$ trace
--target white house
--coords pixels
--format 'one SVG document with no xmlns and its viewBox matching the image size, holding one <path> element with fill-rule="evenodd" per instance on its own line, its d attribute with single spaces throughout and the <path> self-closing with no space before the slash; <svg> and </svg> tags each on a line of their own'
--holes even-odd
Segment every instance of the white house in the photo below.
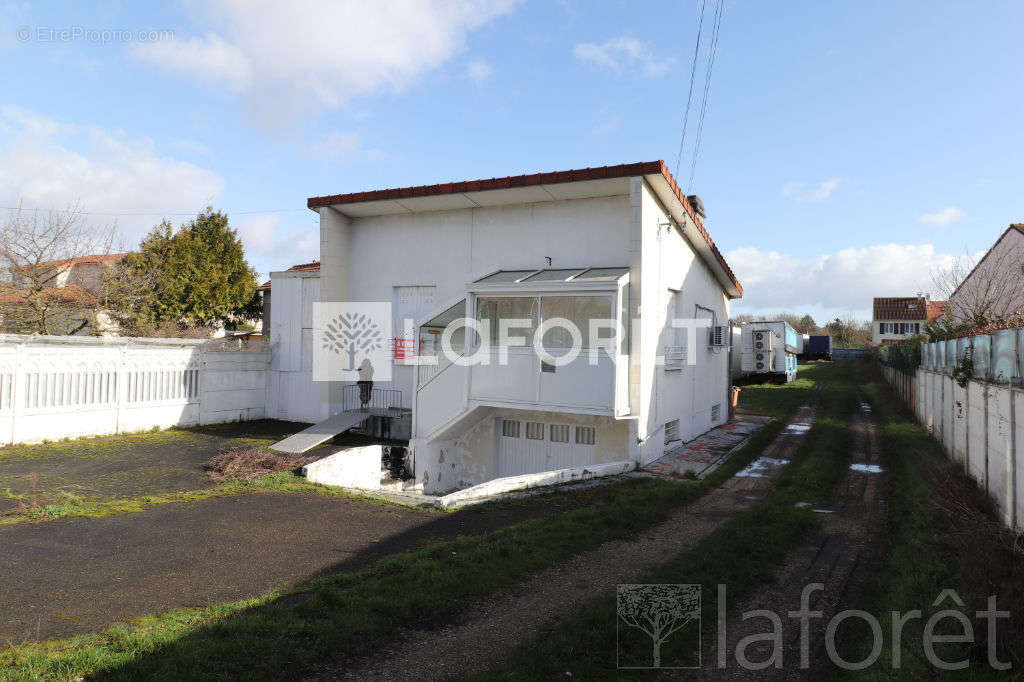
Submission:
<svg viewBox="0 0 1024 682">
<path fill-rule="evenodd" d="M 667 323 L 671 318 L 697 318 L 709 326 L 728 326 L 730 300 L 742 296 L 741 286 L 704 227 L 702 217 L 680 189 L 662 161 L 309 198 L 308 206 L 320 215 L 321 245 L 319 283 L 321 301 L 391 302 L 397 330 L 405 319 L 416 320 L 412 339 L 396 332 L 392 381 L 374 385 L 374 403 L 411 412 L 410 456 L 424 492 L 446 492 L 504 476 L 621 461 L 649 463 L 679 442 L 689 440 L 728 419 L 729 363 L 728 332 L 716 342 L 708 330 L 697 329 L 695 354 L 686 353 L 686 331 Z M 541 360 L 530 333 L 554 318 L 567 318 L 586 330 L 592 319 L 618 321 L 621 333 L 615 346 L 583 340 L 583 351 L 573 360 L 557 365 Z M 497 330 L 503 319 L 526 320 L 525 340 L 484 346 L 471 334 L 454 334 L 451 345 L 465 356 L 489 359 L 490 363 L 470 365 L 441 358 L 437 365 L 414 365 L 407 357 L 438 355 L 439 340 L 455 320 L 469 317 Z M 334 414 L 351 407 L 352 386 L 336 382 L 326 386 L 323 413 Z M 564 349 L 568 337 L 556 330 L 541 334 L 546 347 Z M 280 314 L 276 281 L 271 336 Z"/>
<path fill-rule="evenodd" d="M 923 332 L 927 323 L 945 314 L 949 304 L 945 301 L 931 301 L 928 296 L 917 296 L 913 297 L 877 297 L 873 299 L 872 343 L 876 345 L 898 344 L 915 335 Z"/>
</svg>

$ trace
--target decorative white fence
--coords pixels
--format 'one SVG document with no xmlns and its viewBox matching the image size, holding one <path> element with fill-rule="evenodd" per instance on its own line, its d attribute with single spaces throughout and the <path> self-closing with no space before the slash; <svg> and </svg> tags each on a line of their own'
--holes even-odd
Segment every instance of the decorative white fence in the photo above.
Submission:
<svg viewBox="0 0 1024 682">
<path fill-rule="evenodd" d="M 917 417 L 953 459 L 963 464 L 965 469 L 995 500 L 1005 525 L 1017 529 L 1024 527 L 1024 381 L 1024 329 L 1010 329 L 989 334 L 922 345 L 922 363 L 913 376 L 886 365 L 882 368 L 887 380 L 913 409 Z M 965 376 L 966 386 L 961 386 L 952 376 L 957 366 L 970 370 L 970 377 Z M 963 363 L 965 357 L 971 357 L 970 363 Z"/>
<path fill-rule="evenodd" d="M 270 351 L 220 350 L 203 340 L 52 337 L 0 335 L 0 444 L 18 443 L 147 430 L 155 427 L 180 426 L 263 418 L 265 414 L 267 369 L 270 361 Z"/>
</svg>

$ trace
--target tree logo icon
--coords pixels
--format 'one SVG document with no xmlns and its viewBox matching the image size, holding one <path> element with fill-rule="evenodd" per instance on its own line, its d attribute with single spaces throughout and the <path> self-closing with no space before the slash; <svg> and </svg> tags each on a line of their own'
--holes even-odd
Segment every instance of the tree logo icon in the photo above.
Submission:
<svg viewBox="0 0 1024 682">
<path fill-rule="evenodd" d="M 345 312 L 328 321 L 322 332 L 323 344 L 324 349 L 346 357 L 348 366 L 343 369 L 350 371 L 359 369 L 357 359 L 385 346 L 385 336 L 379 325 L 368 314 L 357 312 Z"/>
<path fill-rule="evenodd" d="M 701 586 L 696 584 L 628 584 L 617 586 L 617 660 L 619 668 L 694 668 L 700 666 L 700 646 Z"/>
</svg>

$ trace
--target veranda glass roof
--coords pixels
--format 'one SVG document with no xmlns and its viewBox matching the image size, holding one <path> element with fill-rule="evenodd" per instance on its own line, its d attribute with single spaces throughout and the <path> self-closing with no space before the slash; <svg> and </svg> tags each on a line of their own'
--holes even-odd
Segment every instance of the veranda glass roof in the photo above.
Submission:
<svg viewBox="0 0 1024 682">
<path fill-rule="evenodd" d="M 477 280 L 473 283 L 486 283 L 491 284 L 528 282 L 526 283 L 546 282 L 615 281 L 629 272 L 629 267 L 589 267 L 585 268 L 525 270 L 501 270 Z"/>
</svg>

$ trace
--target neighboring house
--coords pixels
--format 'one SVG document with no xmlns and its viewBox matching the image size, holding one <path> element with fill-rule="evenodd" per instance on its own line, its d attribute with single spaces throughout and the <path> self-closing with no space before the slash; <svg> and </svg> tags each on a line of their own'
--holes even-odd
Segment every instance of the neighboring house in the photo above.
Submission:
<svg viewBox="0 0 1024 682">
<path fill-rule="evenodd" d="M 59 288 L 76 286 L 92 294 L 98 294 L 104 269 L 114 265 L 128 254 L 122 253 L 115 254 L 95 254 L 66 259 L 43 262 L 33 266 L 28 265 L 12 270 L 12 284 L 15 289 L 27 288 L 38 282 L 46 288 Z M 25 274 L 30 271 L 35 271 L 36 276 Z"/>
<path fill-rule="evenodd" d="M 268 385 L 267 417 L 300 422 L 317 422 L 327 417 L 326 386 L 312 382 L 312 304 L 320 299 L 320 262 L 314 261 L 293 266 L 286 271 L 270 272 L 270 280 L 259 287 L 263 298 L 263 315 L 262 329 L 269 338 L 272 351 Z"/>
<path fill-rule="evenodd" d="M 949 312 L 954 321 L 992 322 L 1024 313 L 1024 224 L 1011 224 L 949 297 Z"/>
<path fill-rule="evenodd" d="M 728 326 L 730 300 L 742 296 L 743 289 L 705 229 L 699 200 L 684 195 L 662 161 L 309 198 L 308 206 L 319 213 L 321 230 L 320 283 L 321 301 L 391 301 L 396 325 L 392 381 L 375 384 L 374 402 L 412 413 L 411 454 L 417 479 L 426 493 L 451 491 L 498 477 L 622 461 L 646 463 L 728 419 L 730 352 L 712 344 L 709 330 L 698 330 L 695 353 L 688 356 L 685 331 L 669 325 L 672 318 L 697 318 L 712 326 Z M 569 318 L 585 330 L 592 320 L 633 321 L 614 348 L 587 348 L 573 361 L 557 366 L 541 361 L 530 340 L 480 348 L 456 333 L 451 344 L 466 355 L 482 355 L 492 362 L 470 366 L 441 359 L 438 365 L 414 365 L 407 357 L 435 355 L 445 329 L 462 317 L 485 320 L 492 330 L 506 320 L 524 320 L 531 330 L 553 318 Z M 325 411 L 333 415 L 345 409 L 350 390 L 339 382 L 327 385 Z M 278 280 L 273 279 L 272 338 L 282 316 Z M 402 330 L 405 319 L 416 320 L 409 339 Z M 550 347 L 565 347 L 565 337 L 555 333 Z"/>
<path fill-rule="evenodd" d="M 38 264 L 12 268 L 10 272 L 10 283 L 0 294 L 0 321 L 6 328 L 16 330 L 36 330 L 40 314 L 38 310 L 41 305 L 49 311 L 45 313 L 47 333 L 88 335 L 96 332 L 107 333 L 116 330 L 116 325 L 100 307 L 99 298 L 103 271 L 121 260 L 127 254 L 95 254 L 66 259 L 42 262 Z M 31 294 L 31 290 L 38 291 L 38 295 Z"/>
<path fill-rule="evenodd" d="M 948 301 L 930 301 L 927 296 L 918 296 L 914 297 L 887 297 L 873 298 L 872 342 L 876 345 L 882 345 L 899 343 L 916 334 L 922 333 L 927 322 L 934 320 L 944 314 L 948 307 Z"/>
</svg>

